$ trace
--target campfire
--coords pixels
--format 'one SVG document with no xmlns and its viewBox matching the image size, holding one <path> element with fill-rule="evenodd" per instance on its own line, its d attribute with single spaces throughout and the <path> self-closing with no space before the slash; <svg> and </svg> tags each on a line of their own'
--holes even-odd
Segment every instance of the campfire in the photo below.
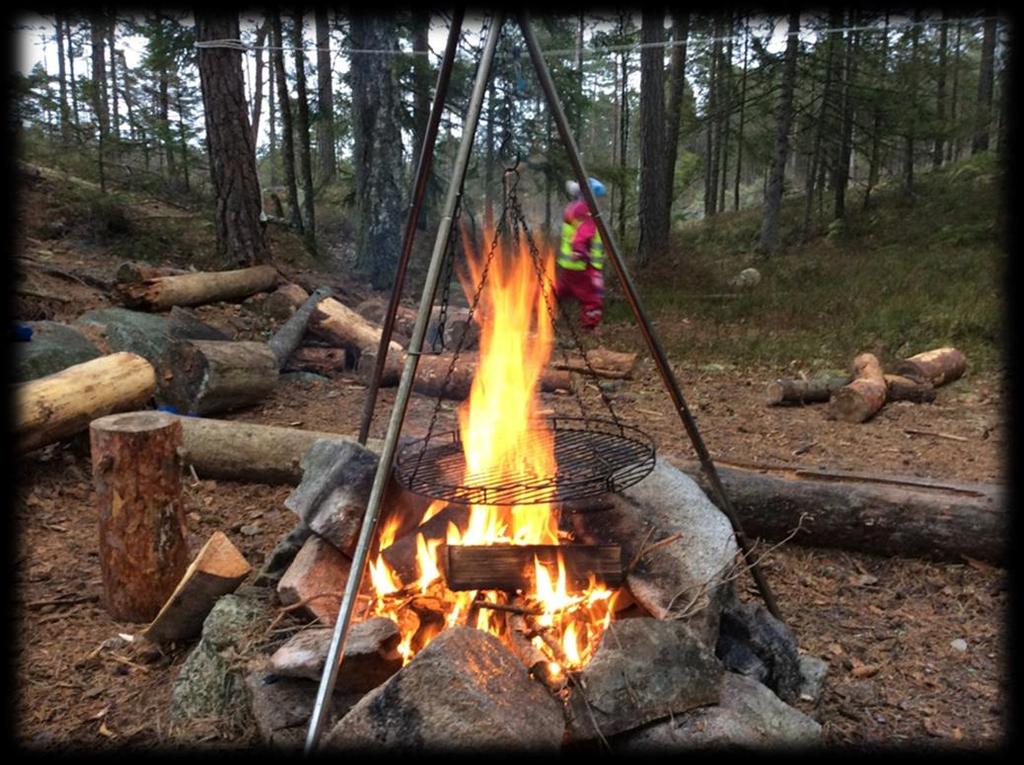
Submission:
<svg viewBox="0 0 1024 765">
<path fill-rule="evenodd" d="M 406 663 L 444 629 L 465 624 L 497 636 L 549 684 L 562 683 L 567 672 L 581 669 L 589 661 L 613 615 L 614 589 L 620 583 L 617 546 L 598 549 L 574 545 L 570 534 L 558 528 L 559 504 L 549 501 L 503 504 L 434 500 L 420 519 L 385 517 L 370 565 L 370 601 L 362 617 L 387 616 L 401 629 L 400 653 Z M 460 279 L 470 301 L 477 297 L 477 316 L 481 323 L 480 363 L 468 398 L 458 411 L 459 474 L 447 478 L 464 486 L 485 481 L 492 486 L 553 485 L 558 474 L 554 435 L 542 416 L 537 395 L 537 383 L 551 356 L 554 332 L 548 291 L 553 278 L 553 257 L 549 254 L 536 264 L 522 241 L 518 245 L 501 243 L 491 258 L 468 258 L 468 272 Z M 415 526 L 429 530 L 415 533 L 415 570 L 402 573 L 389 563 L 398 530 Z M 576 553 L 567 564 L 566 553 Z"/>
</svg>

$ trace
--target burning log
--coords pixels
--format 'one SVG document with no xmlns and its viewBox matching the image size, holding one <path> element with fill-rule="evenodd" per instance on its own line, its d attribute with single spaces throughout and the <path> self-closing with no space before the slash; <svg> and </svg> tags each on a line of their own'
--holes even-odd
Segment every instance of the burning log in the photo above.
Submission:
<svg viewBox="0 0 1024 765">
<path fill-rule="evenodd" d="M 187 570 L 172 594 L 150 625 L 143 631 L 142 636 L 152 642 L 165 643 L 192 638 L 200 634 L 204 620 L 216 602 L 221 596 L 235 591 L 251 570 L 249 563 L 223 532 L 216 531 L 205 544 Z"/>
<path fill-rule="evenodd" d="M 281 326 L 268 343 L 278 362 L 278 369 L 283 368 L 288 358 L 299 345 L 306 332 L 307 326 L 318 303 L 331 293 L 329 288 L 322 287 L 318 289 L 304 301 L 300 308 Z"/>
<path fill-rule="evenodd" d="M 450 504 L 431 517 L 408 532 L 397 537 L 394 543 L 384 549 L 381 554 L 388 565 L 405 585 L 416 580 L 419 574 L 416 561 L 417 545 L 417 537 L 422 535 L 425 542 L 445 541 L 449 523 L 453 523 L 458 528 L 463 528 L 469 519 L 469 509 L 462 505 Z"/>
<path fill-rule="evenodd" d="M 934 386 L 938 387 L 961 377 L 966 369 L 966 359 L 962 353 L 953 347 L 944 347 L 915 355 L 898 363 L 893 371 L 897 374 L 928 381 Z"/>
<path fill-rule="evenodd" d="M 445 555 L 445 579 L 450 590 L 499 590 L 512 591 L 529 588 L 533 582 L 535 558 L 552 572 L 557 568 L 559 556 L 564 562 L 567 582 L 570 586 L 585 587 L 591 574 L 599 581 L 612 588 L 619 586 L 624 578 L 620 546 L 614 545 L 447 545 Z"/>
<path fill-rule="evenodd" d="M 99 519 L 99 557 L 107 609 L 116 621 L 150 621 L 156 616 L 188 567 L 185 514 L 181 498 L 181 461 L 178 450 L 181 442 L 181 427 L 175 417 L 159 412 L 134 412 L 127 414 L 106 416 L 93 421 L 90 427 L 92 468 Z"/>
<path fill-rule="evenodd" d="M 565 687 L 565 677 L 558 678 L 551 670 L 551 663 L 542 651 L 534 645 L 528 636 L 530 632 L 523 615 L 510 614 L 506 621 L 508 628 L 507 632 L 508 642 L 513 651 L 528 669 L 531 674 L 546 685 L 551 691 L 556 693 Z"/>
<path fill-rule="evenodd" d="M 586 352 L 586 358 L 578 354 L 571 355 L 567 360 L 559 358 L 557 354 L 553 354 L 551 365 L 556 369 L 561 369 L 584 374 L 593 374 L 599 377 L 615 379 L 630 378 L 632 374 L 638 354 L 634 352 L 630 353 L 617 352 L 603 348 L 598 348 Z"/>
<path fill-rule="evenodd" d="M 248 406 L 264 398 L 273 390 L 278 378 L 278 360 L 269 344 L 252 341 L 196 341 L 182 340 L 171 344 L 158 365 L 159 399 L 184 414 L 203 415 Z"/>
<path fill-rule="evenodd" d="M 853 364 L 854 377 L 853 381 L 833 394 L 830 404 L 830 415 L 845 422 L 861 423 L 873 416 L 885 403 L 887 392 L 887 386 L 878 360 L 872 353 L 862 353 L 855 358 Z"/>
<path fill-rule="evenodd" d="M 135 354 L 123 352 L 111 354 L 69 367 L 61 372 L 14 386 L 15 415 L 14 430 L 17 452 L 26 453 L 84 430 L 93 419 L 115 412 L 133 409 L 145 404 L 153 395 L 156 385 L 155 373 L 149 362 Z"/>
<path fill-rule="evenodd" d="M 270 290 L 280 278 L 277 270 L 268 264 L 241 269 L 219 272 L 203 272 L 145 278 L 137 282 L 120 284 L 115 288 L 125 306 L 152 311 L 166 310 L 174 306 L 194 306 L 220 301 L 241 300 L 255 293 Z"/>
</svg>

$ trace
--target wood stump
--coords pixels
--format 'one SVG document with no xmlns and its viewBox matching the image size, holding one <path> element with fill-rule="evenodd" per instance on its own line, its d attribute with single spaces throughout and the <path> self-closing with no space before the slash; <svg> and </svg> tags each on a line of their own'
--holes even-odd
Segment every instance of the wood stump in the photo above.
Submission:
<svg viewBox="0 0 1024 765">
<path fill-rule="evenodd" d="M 181 425 L 174 416 L 160 412 L 133 412 L 103 417 L 90 423 L 90 434 L 93 478 L 98 510 L 99 556 L 107 610 L 116 621 L 147 622 L 156 616 L 186 571 L 189 563 L 184 509 L 181 497 L 181 460 L 179 453 L 182 437 Z"/>
</svg>

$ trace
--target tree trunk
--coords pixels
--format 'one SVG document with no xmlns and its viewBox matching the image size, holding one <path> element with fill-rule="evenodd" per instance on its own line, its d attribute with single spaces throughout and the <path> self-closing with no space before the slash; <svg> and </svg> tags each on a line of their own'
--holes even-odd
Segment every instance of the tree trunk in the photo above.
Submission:
<svg viewBox="0 0 1024 765">
<path fill-rule="evenodd" d="M 958 123 L 960 52 L 962 28 L 962 21 L 958 19 L 953 51 L 953 78 L 949 119 L 954 131 L 954 139 L 947 144 L 947 161 L 953 161 L 959 159 L 961 138 Z"/>
<path fill-rule="evenodd" d="M 166 162 L 166 170 L 169 177 L 173 178 L 176 174 L 176 164 L 174 156 L 171 134 L 169 111 L 169 87 L 170 73 L 165 67 L 160 74 L 158 89 L 159 124 L 160 138 L 163 148 L 163 156 Z"/>
<path fill-rule="evenodd" d="M 810 547 L 836 548 L 879 555 L 906 556 L 961 562 L 965 556 L 1001 566 L 1007 562 L 1008 523 L 1004 487 L 995 484 L 942 482 L 903 476 L 846 473 L 785 467 L 729 465 L 718 459 L 715 468 L 737 516 L 748 536 L 774 541 L 785 539 L 799 526 L 791 544 Z M 690 462 L 679 466 L 709 492 L 707 481 L 698 463 Z"/>
<path fill-rule="evenodd" d="M 251 566 L 223 532 L 216 530 L 207 541 L 187 569 L 171 595 L 150 624 L 142 633 L 142 637 L 154 643 L 161 644 L 190 640 L 200 636 L 205 619 L 219 598 L 235 591 L 251 570 Z"/>
<path fill-rule="evenodd" d="M 984 23 L 984 28 L 978 83 L 975 128 L 971 151 L 972 155 L 989 149 L 994 78 L 994 58 L 996 38 L 996 22 L 993 11 L 988 11 L 988 17 Z"/>
<path fill-rule="evenodd" d="M 685 73 L 690 17 L 689 13 L 674 15 L 672 37 L 675 44 L 672 50 L 670 67 L 669 92 L 666 113 L 665 167 L 666 173 L 666 194 L 669 201 L 669 226 L 671 226 L 671 203 L 674 197 L 674 181 L 679 139 L 682 105 L 686 84 Z"/>
<path fill-rule="evenodd" d="M 257 31 L 256 44 L 254 52 L 255 60 L 255 79 L 251 118 L 252 142 L 254 147 L 258 146 L 259 140 L 259 127 L 261 116 L 263 93 L 263 84 L 264 62 L 263 48 L 266 44 L 268 33 L 268 25 L 265 19 Z"/>
<path fill-rule="evenodd" d="M 784 182 L 784 175 L 788 151 L 789 133 L 793 115 L 793 99 L 796 76 L 796 68 L 799 39 L 799 13 L 794 12 L 789 14 L 788 36 L 782 84 L 782 89 L 777 114 L 775 142 L 760 234 L 759 248 L 762 253 L 769 254 L 776 252 L 780 245 L 779 222 Z"/>
<path fill-rule="evenodd" d="M 664 257 L 668 247 L 668 228 L 666 174 L 664 169 L 665 131 L 663 47 L 653 46 L 641 49 L 641 106 L 640 110 L 641 138 L 640 196 L 638 213 L 640 230 L 639 263 L 644 266 L 655 257 Z M 641 34 L 642 44 L 655 44 L 664 40 L 663 11 L 644 10 Z"/>
<path fill-rule="evenodd" d="M 295 168 L 295 145 L 291 107 L 284 60 L 283 37 L 280 14 L 276 10 L 271 13 L 271 21 L 275 48 L 272 52 L 278 91 L 278 103 L 281 119 L 281 150 L 290 211 L 290 226 L 302 234 L 303 228 L 301 209 L 299 204 Z"/>
<path fill-rule="evenodd" d="M 229 48 L 200 48 L 198 56 L 211 175 L 216 201 L 217 253 L 225 263 L 244 265 L 267 262 L 270 254 L 260 220 L 261 194 L 255 163 L 255 150 L 244 97 L 244 85 L 241 66 L 241 51 Z M 196 12 L 196 32 L 198 40 L 239 39 L 238 14 L 228 14 Z"/>
<path fill-rule="evenodd" d="M 275 90 L 276 78 L 275 74 L 274 53 L 268 50 L 267 54 L 268 78 L 267 89 L 269 153 L 268 157 L 269 167 L 269 179 L 271 187 L 276 187 L 278 183 L 277 168 L 277 156 L 278 152 L 277 139 L 277 117 L 275 105 L 276 101 Z M 274 199 L 279 201 L 278 194 L 274 193 Z M 277 38 L 271 37 L 272 41 Z"/>
<path fill-rule="evenodd" d="M 718 175 L 718 155 L 717 151 L 720 89 L 721 37 L 720 21 L 716 13 L 712 33 L 713 40 L 708 67 L 708 92 L 705 111 L 705 180 L 704 213 L 705 217 L 711 217 L 716 214 L 717 192 L 716 184 Z"/>
<path fill-rule="evenodd" d="M 69 18 L 65 18 L 65 26 L 68 44 L 67 53 L 70 82 L 71 100 L 75 130 L 76 142 L 81 143 L 82 139 L 78 97 L 77 96 L 77 83 L 74 66 L 74 49 L 72 25 Z"/>
<path fill-rule="evenodd" d="M 302 188 L 303 226 L 303 233 L 307 248 L 312 252 L 316 252 L 314 195 L 310 146 L 309 123 L 309 109 L 306 83 L 304 41 L 304 17 L 301 9 L 296 9 L 293 14 L 292 41 L 295 62 L 297 94 L 297 105 L 295 129 L 298 135 L 295 136 Z"/>
<path fill-rule="evenodd" d="M 427 135 L 431 105 L 431 94 L 433 90 L 433 80 L 429 57 L 417 55 L 414 59 L 413 68 L 414 93 L 413 100 L 413 161 L 417 162 Z M 417 51 L 425 51 L 429 49 L 429 36 L 431 15 L 429 10 L 419 9 L 413 11 L 412 47 Z M 428 201 L 429 195 L 425 199 L 418 226 L 425 226 L 427 221 L 423 217 L 423 213 L 431 206 Z M 432 186 L 428 182 L 427 190 Z"/>
<path fill-rule="evenodd" d="M 865 353 L 857 356 L 853 364 L 853 381 L 835 393 L 830 402 L 830 415 L 836 419 L 853 423 L 861 423 L 871 418 L 885 404 L 887 389 L 886 382 L 878 360 L 873 354 Z"/>
<path fill-rule="evenodd" d="M 846 193 L 849 181 L 853 122 L 853 105 L 852 84 L 856 78 L 856 67 L 859 32 L 848 31 L 843 61 L 842 80 L 840 140 L 833 177 L 834 206 L 833 219 L 844 219 L 846 212 Z M 858 27 L 859 17 L 856 11 L 852 9 L 848 18 L 850 27 Z"/>
<path fill-rule="evenodd" d="M 870 195 L 878 180 L 879 174 L 882 119 L 883 114 L 881 104 L 876 104 L 874 108 L 872 135 L 872 143 L 869 164 L 868 178 L 863 201 L 863 209 L 867 210 L 870 205 Z M 887 74 L 888 58 L 889 16 L 886 12 L 882 38 L 882 50 L 880 71 L 878 76 L 880 88 L 884 88 Z"/>
<path fill-rule="evenodd" d="M 116 288 L 125 305 L 151 311 L 160 311 L 176 306 L 192 306 L 221 301 L 241 300 L 255 293 L 270 290 L 278 280 L 279 274 L 273 266 L 263 265 L 229 271 L 188 273 L 174 276 L 163 276 L 145 279 L 141 282 L 121 284 Z"/>
<path fill-rule="evenodd" d="M 176 103 L 178 114 L 178 121 L 179 135 L 181 146 L 182 160 L 181 164 L 185 188 L 186 192 L 190 191 L 190 181 L 188 168 L 189 164 L 187 134 L 184 118 L 184 108 L 181 95 L 181 85 L 180 80 L 176 82 Z M 255 154 L 252 161 L 255 162 Z"/>
<path fill-rule="evenodd" d="M 330 51 L 330 23 L 328 9 L 318 5 L 315 12 L 317 51 L 317 127 L 318 183 L 322 185 L 328 184 L 334 179 L 337 162 L 335 148 L 334 113 L 331 52 Z"/>
<path fill-rule="evenodd" d="M 110 81 L 109 98 L 111 109 L 111 128 L 113 148 L 116 156 L 119 150 L 120 134 L 120 123 L 118 91 L 117 83 L 115 38 L 116 30 L 116 12 L 111 11 L 107 26 L 107 35 L 110 65 Z"/>
<path fill-rule="evenodd" d="M 156 616 L 188 566 L 185 511 L 182 499 L 180 446 L 181 426 L 172 416 L 158 412 L 134 412 L 99 418 L 90 424 L 92 470 L 99 518 L 99 557 L 107 610 L 116 622 L 145 622 Z"/>
<path fill-rule="evenodd" d="M 824 137 L 833 133 L 832 122 L 834 83 L 835 79 L 836 37 L 839 32 L 829 32 L 826 48 L 825 81 L 823 87 L 820 106 L 815 128 L 815 134 L 810 165 L 805 187 L 805 204 L 802 237 L 805 241 L 810 237 L 812 228 L 813 208 L 816 187 L 821 187 L 817 180 L 823 173 Z M 840 11 L 831 11 L 829 25 L 833 30 L 842 26 L 842 17 Z"/>
<path fill-rule="evenodd" d="M 92 53 L 92 108 L 97 124 L 98 152 L 97 156 L 100 188 L 102 193 L 106 192 L 105 161 L 105 153 L 108 140 L 108 116 L 105 93 L 106 77 L 106 69 L 104 53 L 104 18 L 100 15 L 94 15 L 90 22 Z"/>
<path fill-rule="evenodd" d="M 13 391 L 15 413 L 13 430 L 17 453 L 25 453 L 83 431 L 93 419 L 115 412 L 125 411 L 143 405 L 151 399 L 156 387 L 155 373 L 152 366 L 142 357 L 129 353 L 115 353 L 70 367 L 58 373 L 14 386 Z"/>
<path fill-rule="evenodd" d="M 743 154 L 743 145 L 745 122 L 745 108 L 747 88 L 747 82 L 749 59 L 749 40 L 750 36 L 749 17 L 744 17 L 744 48 L 740 95 L 740 108 L 737 141 L 737 153 L 734 186 L 734 211 L 738 211 L 740 206 L 740 188 Z"/>
<path fill-rule="evenodd" d="M 394 56 L 354 53 L 351 60 L 352 114 L 354 139 L 353 172 L 355 176 L 358 268 L 369 276 L 373 289 L 388 289 L 393 282 L 400 248 L 400 222 L 403 216 L 403 181 L 405 177 L 400 129 L 399 92 L 395 68 L 397 64 Z M 374 50 L 397 49 L 397 32 L 394 19 L 356 15 L 351 20 L 351 41 L 353 48 Z"/>
<path fill-rule="evenodd" d="M 717 212 L 724 212 L 727 185 L 728 151 L 731 128 L 731 119 L 733 92 L 732 56 L 733 52 L 732 36 L 733 32 L 731 13 L 730 13 L 727 42 L 725 48 L 725 55 L 720 64 L 720 70 L 722 74 L 722 96 L 719 107 L 720 121 L 718 148 L 719 155 L 716 182 L 719 192 L 718 200 L 716 208 Z"/>
<path fill-rule="evenodd" d="M 278 360 L 267 343 L 252 341 L 215 341 L 179 340 L 172 343 L 158 365 L 158 401 L 184 414 L 205 416 L 214 413 L 246 407 L 263 399 L 273 391 L 278 379 Z"/>
<path fill-rule="evenodd" d="M 915 145 L 917 130 L 917 116 L 918 62 L 918 46 L 920 34 L 920 28 L 915 25 L 911 32 L 911 47 L 910 70 L 908 80 L 908 106 L 909 122 L 905 140 L 904 169 L 904 193 L 909 196 L 913 194 L 914 184 Z M 920 11 L 915 9 L 912 19 L 915 24 L 920 20 Z"/>
<path fill-rule="evenodd" d="M 55 16 L 55 28 L 58 51 L 58 71 L 59 103 L 62 145 L 67 146 L 70 142 L 71 121 L 68 100 L 65 60 L 64 33 L 64 16 L 58 12 Z"/>
<path fill-rule="evenodd" d="M 619 102 L 621 111 L 619 141 L 619 168 L 620 178 L 627 178 L 629 124 L 630 116 L 628 78 L 628 52 L 624 51 L 620 55 L 620 85 Z M 617 233 L 619 241 L 624 241 L 626 232 L 626 213 L 627 191 L 624 184 L 620 191 L 617 221 L 618 227 Z M 628 14 L 620 12 L 620 34 L 625 34 L 627 24 Z M 549 128 L 548 139 L 548 145 L 552 144 L 550 132 L 551 118 L 549 114 L 548 124 Z"/>
<path fill-rule="evenodd" d="M 944 153 L 944 139 L 946 128 L 945 122 L 946 118 L 945 108 L 948 35 L 948 12 L 943 9 L 938 53 L 939 57 L 936 88 L 936 124 L 933 154 L 933 169 L 938 169 L 942 165 Z"/>
</svg>

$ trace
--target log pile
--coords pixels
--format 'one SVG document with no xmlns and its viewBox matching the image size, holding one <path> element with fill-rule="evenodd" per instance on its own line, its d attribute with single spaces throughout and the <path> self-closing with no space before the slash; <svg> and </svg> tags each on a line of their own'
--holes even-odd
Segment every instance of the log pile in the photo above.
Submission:
<svg viewBox="0 0 1024 765">
<path fill-rule="evenodd" d="M 955 348 L 943 347 L 900 360 L 889 371 L 884 370 L 877 357 L 869 353 L 860 354 L 854 360 L 851 374 L 844 376 L 825 376 L 812 379 L 778 379 L 768 384 L 765 399 L 768 406 L 793 405 L 829 402 L 828 412 L 831 418 L 854 423 L 865 422 L 877 413 L 886 402 L 897 401 L 924 403 L 935 401 L 936 395 L 935 388 L 959 379 L 966 370 L 966 357 Z"/>
</svg>

